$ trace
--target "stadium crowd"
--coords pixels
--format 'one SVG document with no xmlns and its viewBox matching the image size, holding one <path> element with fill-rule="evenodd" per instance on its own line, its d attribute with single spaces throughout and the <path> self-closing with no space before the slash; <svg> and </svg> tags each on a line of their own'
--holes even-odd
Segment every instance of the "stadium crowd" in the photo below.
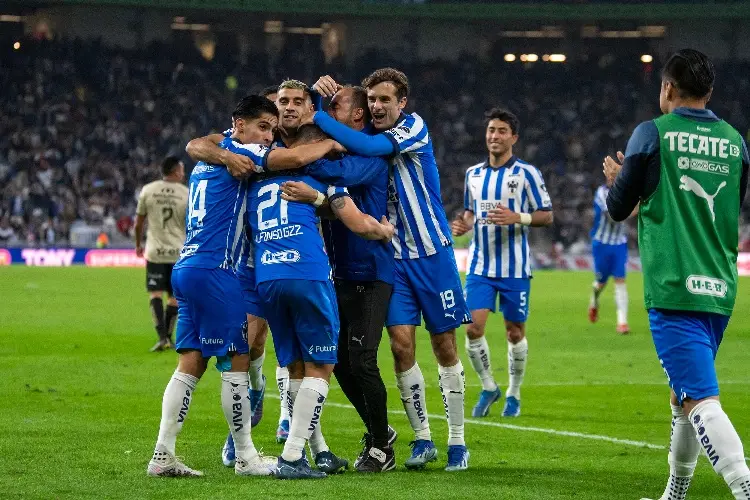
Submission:
<svg viewBox="0 0 750 500">
<path fill-rule="evenodd" d="M 137 51 L 108 47 L 99 41 L 62 40 L 46 41 L 23 40 L 22 49 L 0 59 L 0 203 L 0 245 L 93 245 L 103 231 L 114 247 L 132 245 L 132 226 L 138 192 L 144 184 L 158 177 L 160 160 L 170 153 L 183 157 L 188 168 L 192 165 L 183 148 L 191 138 L 227 128 L 232 107 L 239 97 L 290 76 L 313 83 L 320 74 L 332 74 L 338 81 L 355 82 L 374 68 L 392 65 L 406 71 L 414 90 L 408 109 L 417 111 L 430 125 L 440 169 L 444 202 L 449 218 L 462 210 L 464 170 L 485 157 L 483 112 L 496 104 L 507 106 L 521 118 L 521 137 L 516 150 L 520 157 L 540 167 L 555 207 L 555 225 L 541 233 L 544 243 L 587 249 L 593 192 L 601 181 L 601 158 L 623 148 L 635 125 L 658 114 L 659 66 L 619 62 L 616 57 L 596 54 L 563 64 L 504 62 L 501 49 L 484 57 L 469 53 L 456 62 L 415 60 L 411 54 L 371 50 L 360 55 L 351 65 L 338 58 L 328 62 L 314 44 L 305 44 L 304 50 L 290 44 L 278 54 L 250 53 L 242 65 L 232 51 L 217 51 L 213 60 L 206 61 L 189 41 L 154 45 Z M 710 108 L 746 135 L 750 122 L 741 100 L 750 86 L 748 64 L 736 62 L 719 66 L 720 91 L 715 94 Z M 748 247 L 748 231 L 743 229 L 743 245 Z"/>
</svg>

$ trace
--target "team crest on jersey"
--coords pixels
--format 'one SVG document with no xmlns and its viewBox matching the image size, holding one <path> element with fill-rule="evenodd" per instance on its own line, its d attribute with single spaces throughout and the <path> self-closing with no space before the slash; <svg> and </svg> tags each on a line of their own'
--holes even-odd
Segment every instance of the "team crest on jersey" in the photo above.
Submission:
<svg viewBox="0 0 750 500">
<path fill-rule="evenodd" d="M 397 128 L 402 131 L 407 134 L 407 135 L 411 133 L 411 132 L 410 128 L 404 125 L 400 126 Z"/>
<path fill-rule="evenodd" d="M 519 185 L 519 181 L 515 179 L 511 179 L 507 184 L 509 190 L 511 194 L 514 194 Z"/>
</svg>

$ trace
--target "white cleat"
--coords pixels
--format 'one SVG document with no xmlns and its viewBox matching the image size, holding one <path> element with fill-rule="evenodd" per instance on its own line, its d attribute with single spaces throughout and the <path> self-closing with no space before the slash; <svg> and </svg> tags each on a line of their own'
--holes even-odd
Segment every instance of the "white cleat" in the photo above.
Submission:
<svg viewBox="0 0 750 500">
<path fill-rule="evenodd" d="M 203 472 L 192 469 L 183 463 L 176 457 L 165 451 L 155 451 L 153 456 L 148 465 L 147 470 L 147 474 L 152 477 L 198 477 L 203 476 Z"/>
<path fill-rule="evenodd" d="M 240 457 L 236 457 L 235 468 L 235 474 L 243 476 L 268 476 L 273 475 L 277 464 L 277 457 L 265 456 L 259 453 L 248 460 Z"/>
</svg>

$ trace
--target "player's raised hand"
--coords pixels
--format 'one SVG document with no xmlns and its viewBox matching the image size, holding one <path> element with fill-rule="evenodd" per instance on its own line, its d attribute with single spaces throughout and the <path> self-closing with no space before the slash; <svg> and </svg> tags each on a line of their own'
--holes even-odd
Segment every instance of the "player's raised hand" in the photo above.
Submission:
<svg viewBox="0 0 750 500">
<path fill-rule="evenodd" d="M 386 216 L 382 216 L 380 221 L 380 225 L 383 231 L 384 236 L 382 240 L 385 244 L 386 243 L 390 242 L 395 232 L 395 227 L 387 220 Z"/>
<path fill-rule="evenodd" d="M 318 81 L 313 85 L 313 89 L 324 97 L 332 97 L 336 92 L 343 87 L 335 81 L 330 75 L 326 75 L 321 77 L 320 77 Z"/>
<path fill-rule="evenodd" d="M 287 201 L 293 201 L 307 203 L 312 203 L 316 201 L 318 196 L 318 191 L 302 181 L 287 181 L 281 184 L 281 198 Z"/>
<path fill-rule="evenodd" d="M 617 151 L 617 156 L 619 163 L 610 156 L 606 157 L 603 162 L 603 172 L 607 181 L 610 185 L 614 182 L 621 169 L 625 158 L 624 154 L 620 151 Z"/>
<path fill-rule="evenodd" d="M 488 212 L 487 219 L 492 223 L 498 225 L 511 225 L 520 223 L 520 214 L 500 204 L 499 204 L 497 208 L 492 209 Z"/>
<path fill-rule="evenodd" d="M 461 216 L 457 216 L 451 223 L 451 229 L 453 236 L 460 236 L 468 232 L 471 228 L 464 220 Z"/>
<path fill-rule="evenodd" d="M 223 162 L 232 176 L 239 178 L 243 178 L 248 176 L 256 171 L 256 165 L 249 157 L 227 151 L 223 156 Z"/>
</svg>

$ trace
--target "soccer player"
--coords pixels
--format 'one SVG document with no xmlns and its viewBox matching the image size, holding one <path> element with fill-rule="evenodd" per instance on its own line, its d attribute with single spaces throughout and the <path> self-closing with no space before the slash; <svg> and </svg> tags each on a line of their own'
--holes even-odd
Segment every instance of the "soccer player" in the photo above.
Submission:
<svg viewBox="0 0 750 500">
<path fill-rule="evenodd" d="M 312 113 L 313 108 L 309 88 L 302 82 L 295 80 L 285 80 L 275 90 L 275 97 L 272 86 L 263 90 L 262 94 L 268 99 L 274 98 L 279 112 L 279 132 L 276 146 L 280 148 L 286 147 L 294 138 L 303 118 Z M 218 147 L 219 143 L 226 137 L 222 134 L 213 134 L 200 138 L 194 139 L 187 144 L 186 151 L 194 160 L 224 163 L 234 175 L 245 176 L 255 171 L 256 167 L 250 156 L 243 154 L 236 154 Z M 256 325 L 255 341 L 251 350 L 251 358 L 256 361 L 252 369 L 257 373 L 261 373 L 264 349 L 266 334 L 265 321 L 258 321 L 258 309 L 252 305 L 257 302 L 256 294 L 252 290 L 254 286 L 246 265 L 242 267 L 240 277 L 247 295 L 246 301 L 249 315 L 255 317 L 247 319 L 249 326 Z M 276 442 L 283 443 L 287 439 L 289 428 L 288 404 L 289 374 L 286 368 L 277 365 L 276 380 L 280 396 L 280 414 L 276 434 Z M 227 466 L 231 465 L 233 452 L 230 433 L 225 442 L 222 452 L 222 460 Z M 262 393 L 256 392 L 255 400 L 259 403 L 254 406 L 256 421 L 260 421 L 257 411 L 262 411 Z M 253 262 L 248 257 L 251 251 L 250 246 L 245 246 L 243 262 Z M 281 168 L 299 167 L 304 165 L 298 163 L 290 167 L 282 165 Z M 267 164 L 273 169 L 277 166 L 272 161 Z M 254 390 L 260 390 L 257 386 L 253 386 Z M 262 378 L 260 383 L 264 385 Z"/>
<path fill-rule="evenodd" d="M 290 202 L 280 196 L 281 184 L 291 180 L 299 180 L 327 193 L 330 206 L 334 213 L 348 228 L 364 238 L 388 242 L 395 228 L 384 219 L 380 222 L 358 210 L 344 188 L 327 187 L 301 171 L 263 176 L 251 186 L 249 201 L 249 219 L 255 239 L 256 278 L 265 314 L 270 326 L 279 363 L 290 370 L 289 394 L 291 423 L 290 432 L 277 466 L 276 476 L 280 478 L 320 478 L 348 467 L 348 462 L 333 455 L 328 448 L 318 449 L 319 443 L 309 442 L 319 471 L 312 470 L 304 457 L 304 447 L 318 425 L 328 391 L 328 383 L 336 361 L 339 327 L 336 297 L 330 278 L 331 271 L 317 226 L 317 217 L 314 205 Z M 304 132 L 300 129 L 291 145 L 295 147 L 319 141 L 323 138 L 317 127 L 306 127 Z M 252 158 L 256 164 L 262 165 L 262 159 Z"/>
<path fill-rule="evenodd" d="M 722 476 L 736 499 L 750 499 L 750 474 L 740 438 L 721 405 L 714 359 L 733 310 L 737 289 L 737 269 L 739 212 L 746 190 L 750 160 L 743 138 L 737 131 L 706 108 L 712 93 L 715 77 L 714 64 L 703 54 L 693 49 L 683 49 L 671 56 L 663 68 L 660 98 L 661 117 L 640 124 L 629 139 L 622 167 L 611 157 L 605 158 L 604 169 L 607 179 L 616 179 L 607 197 L 608 212 L 615 221 L 627 219 L 639 201 L 639 246 L 643 268 L 645 301 L 655 348 L 671 389 L 672 424 L 669 456 L 670 476 L 661 500 L 681 500 L 685 498 L 701 449 L 717 473 Z"/>
<path fill-rule="evenodd" d="M 239 475 L 271 475 L 272 463 L 256 451 L 250 432 L 250 402 L 247 396 L 249 385 L 249 348 L 244 327 L 245 315 L 240 286 L 234 270 L 239 254 L 239 245 L 246 204 L 247 183 L 232 177 L 223 165 L 199 163 L 191 174 L 188 210 L 186 218 L 187 238 L 173 272 L 173 285 L 179 308 L 176 348 L 179 354 L 178 366 L 164 393 L 159 435 L 154 453 L 146 471 L 152 476 L 199 476 L 203 473 L 188 467 L 175 457 L 175 441 L 189 410 L 193 393 L 212 356 L 223 365 L 221 392 L 222 407 L 236 447 L 235 473 Z M 261 96 L 248 96 L 240 102 L 233 113 L 234 129 L 232 137 L 238 141 L 267 144 L 271 142 L 278 120 L 275 105 Z"/>
<path fill-rule="evenodd" d="M 177 302 L 173 295 L 171 281 L 172 269 L 179 255 L 180 249 L 185 240 L 185 216 L 188 194 L 187 188 L 184 184 L 184 165 L 177 157 L 169 156 L 161 163 L 162 179 L 145 185 L 140 193 L 136 210 L 135 236 L 136 244 L 136 253 L 138 257 L 146 256 L 146 287 L 150 297 L 150 306 L 155 328 L 158 335 L 158 342 L 151 348 L 152 352 L 165 350 L 172 347 L 172 336 L 177 315 Z M 143 246 L 143 226 L 148 219 L 147 235 L 145 253 Z M 165 313 L 163 305 L 163 296 L 166 291 L 168 303 Z"/>
<path fill-rule="evenodd" d="M 627 317 L 628 303 L 628 296 L 625 278 L 628 255 L 626 223 L 614 221 L 609 215 L 606 204 L 606 199 L 611 185 L 609 181 L 598 187 L 594 197 L 594 224 L 590 234 L 592 241 L 592 251 L 596 279 L 592 286 L 592 292 L 589 308 L 589 320 L 594 324 L 598 319 L 599 297 L 611 275 L 614 279 L 615 285 L 615 301 L 617 312 L 617 324 L 616 331 L 621 334 L 629 333 Z"/>
<path fill-rule="evenodd" d="M 392 290 L 394 260 L 392 246 L 362 239 L 353 233 L 340 221 L 324 220 L 323 233 L 334 276 L 341 327 L 338 346 L 338 361 L 334 369 L 334 374 L 342 390 L 356 409 L 366 428 L 363 451 L 355 462 L 355 468 L 362 472 L 381 472 L 395 469 L 395 455 L 393 446 L 398 434 L 388 424 L 387 393 L 377 362 L 377 356 Z M 380 157 L 365 157 L 349 155 L 340 161 L 321 161 L 309 167 L 307 173 L 316 179 L 335 185 L 347 187 L 356 206 L 377 220 L 387 215 L 388 162 Z M 336 120 L 356 130 L 363 130 L 370 120 L 366 90 L 360 87 L 344 86 L 333 96 L 327 111 Z M 303 183 L 290 181 L 282 184 L 282 195 L 286 200 L 313 202 L 320 196 L 317 191 Z"/>
<path fill-rule="evenodd" d="M 323 111 L 315 113 L 314 122 L 351 152 L 368 156 L 386 156 L 390 158 L 388 214 L 397 231 L 393 239 L 395 258 L 394 286 L 386 322 L 394 358 L 397 381 L 403 403 L 416 438 L 412 445 L 412 454 L 405 464 L 407 468 L 420 468 L 437 459 L 437 451 L 431 437 L 426 407 L 424 378 L 415 358 L 415 331 L 423 315 L 430 335 L 433 352 L 438 362 L 439 382 L 449 427 L 447 471 L 467 469 L 469 456 L 464 439 L 464 371 L 456 350 L 455 329 L 470 318 L 463 296 L 461 282 L 453 253 L 450 229 L 440 197 L 439 175 L 427 126 L 419 114 L 403 114 L 409 91 L 408 78 L 401 72 L 390 67 L 375 71 L 362 82 L 367 91 L 369 109 L 372 116 L 373 135 L 354 130 L 338 122 Z M 318 92 L 327 97 L 334 96 L 341 86 L 329 77 L 324 77 L 315 85 Z"/>
<path fill-rule="evenodd" d="M 552 207 L 541 172 L 535 167 L 521 160 L 513 154 L 513 145 L 518 141 L 520 124 L 519 119 L 507 109 L 493 108 L 485 114 L 488 159 L 468 169 L 465 176 L 464 213 L 452 223 L 453 235 L 461 235 L 473 228 L 474 234 L 470 247 L 465 291 L 467 303 L 472 315 L 472 323 L 467 326 L 466 349 L 472 365 L 480 378 L 483 390 L 471 414 L 475 417 L 488 416 L 491 405 L 502 397 L 492 374 L 489 346 L 485 336 L 485 329 L 490 311 L 495 313 L 498 297 L 505 324 L 508 346 L 508 362 L 509 382 L 503 416 L 516 418 L 520 413 L 520 388 L 523 380 L 528 353 L 525 324 L 528 319 L 530 284 L 532 274 L 528 237 L 529 227 L 548 227 L 553 221 Z"/>
</svg>

